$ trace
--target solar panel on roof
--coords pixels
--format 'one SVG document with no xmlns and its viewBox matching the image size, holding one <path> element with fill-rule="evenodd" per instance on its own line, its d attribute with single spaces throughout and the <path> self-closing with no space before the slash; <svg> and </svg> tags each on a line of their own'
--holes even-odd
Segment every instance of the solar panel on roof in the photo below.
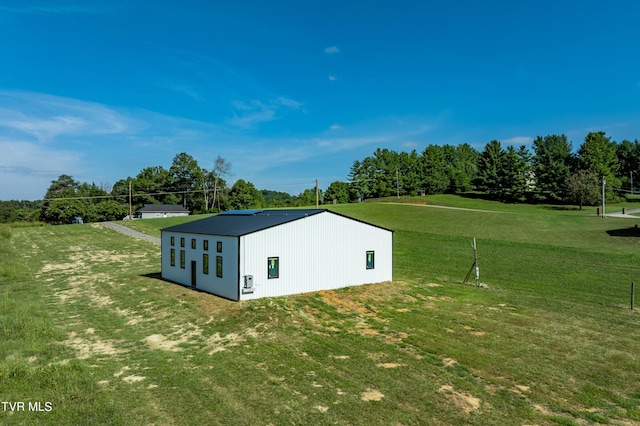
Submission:
<svg viewBox="0 0 640 426">
<path fill-rule="evenodd" d="M 218 214 L 218 216 L 223 215 L 229 215 L 244 216 L 255 215 L 255 214 L 263 212 L 263 210 L 230 210 Z"/>
</svg>

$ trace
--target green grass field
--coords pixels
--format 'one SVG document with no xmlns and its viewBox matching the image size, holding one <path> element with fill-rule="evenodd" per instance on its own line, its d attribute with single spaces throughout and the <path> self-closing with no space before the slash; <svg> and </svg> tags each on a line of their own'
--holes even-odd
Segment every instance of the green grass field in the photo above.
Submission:
<svg viewBox="0 0 640 426">
<path fill-rule="evenodd" d="M 501 424 L 640 424 L 640 343 L 637 339 L 640 313 L 630 309 L 630 281 L 640 280 L 640 233 L 635 227 L 636 219 L 598 218 L 591 212 L 562 207 L 509 205 L 455 196 L 438 196 L 405 200 L 493 211 L 478 212 L 384 203 L 368 203 L 330 206 L 338 212 L 394 229 L 394 282 L 279 298 L 235 303 L 160 280 L 159 246 L 134 239 L 94 224 L 0 230 L 0 386 L 3 402 L 25 402 L 25 411 L 1 410 L 0 421 L 9 424 L 338 424 L 342 425 Z M 473 260 L 471 239 L 477 238 L 482 288 L 461 284 Z M 127 225 L 159 237 L 159 229 L 187 219 L 135 221 Z"/>
</svg>

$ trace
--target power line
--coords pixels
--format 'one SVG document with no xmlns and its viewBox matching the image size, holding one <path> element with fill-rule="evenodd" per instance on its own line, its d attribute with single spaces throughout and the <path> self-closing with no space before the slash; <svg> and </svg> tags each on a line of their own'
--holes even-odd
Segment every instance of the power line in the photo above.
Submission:
<svg viewBox="0 0 640 426">
<path fill-rule="evenodd" d="M 134 193 L 133 196 L 149 196 L 160 195 L 183 194 L 200 192 L 204 193 L 209 192 L 220 192 L 220 189 L 201 189 L 197 190 L 175 191 L 158 192 L 152 193 Z M 65 197 L 43 198 L 42 201 L 63 200 L 97 199 L 124 197 L 129 196 L 126 194 L 110 194 L 112 195 L 92 196 L 87 196 Z"/>
</svg>

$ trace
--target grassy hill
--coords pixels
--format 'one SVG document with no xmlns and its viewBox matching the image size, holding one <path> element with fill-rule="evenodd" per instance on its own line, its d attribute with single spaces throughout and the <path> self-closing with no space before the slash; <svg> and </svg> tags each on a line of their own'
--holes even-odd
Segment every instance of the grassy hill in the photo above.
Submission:
<svg viewBox="0 0 640 426">
<path fill-rule="evenodd" d="M 629 310 L 630 282 L 638 279 L 640 233 L 635 232 L 636 219 L 597 218 L 575 210 L 556 207 L 508 205 L 452 196 L 428 197 L 426 203 L 486 210 L 490 212 L 445 209 L 426 206 L 367 203 L 331 206 L 335 211 L 394 229 L 394 282 L 338 290 L 235 303 L 159 280 L 160 260 L 158 246 L 123 236 L 96 224 L 1 230 L 0 237 L 0 383 L 3 401 L 51 403 L 51 411 L 1 411 L 0 420 L 13 424 L 495 424 L 576 424 L 595 423 L 629 424 L 640 422 L 638 312 Z M 482 288 L 460 284 L 473 260 L 471 240 L 477 237 Z M 129 225 L 152 234 L 172 222 L 135 221 Z"/>
</svg>

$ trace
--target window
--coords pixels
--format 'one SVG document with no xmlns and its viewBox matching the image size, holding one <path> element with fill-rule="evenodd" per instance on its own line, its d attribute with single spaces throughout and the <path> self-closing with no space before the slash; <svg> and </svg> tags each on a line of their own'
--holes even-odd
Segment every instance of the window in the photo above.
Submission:
<svg viewBox="0 0 640 426">
<path fill-rule="evenodd" d="M 180 268 L 185 269 L 185 252 L 184 250 L 180 250 Z"/>
<path fill-rule="evenodd" d="M 185 247 L 185 239 L 186 238 L 182 237 L 180 239 L 180 245 L 181 247 Z"/>
<path fill-rule="evenodd" d="M 277 257 L 269 257 L 268 260 L 268 279 L 272 279 L 279 278 L 279 258 Z"/>
<path fill-rule="evenodd" d="M 170 264 L 171 266 L 175 266 L 175 249 L 172 248 L 170 251 Z"/>
<path fill-rule="evenodd" d="M 208 251 L 208 240 L 203 240 L 203 249 L 206 251 Z"/>
<path fill-rule="evenodd" d="M 196 239 L 191 239 L 191 247 L 192 249 L 196 249 Z"/>
<path fill-rule="evenodd" d="M 209 255 L 207 254 L 203 254 L 203 273 L 205 274 L 209 274 Z"/>
<path fill-rule="evenodd" d="M 174 246 L 175 244 L 175 237 L 173 236 L 171 236 L 170 241 L 171 246 Z"/>
<path fill-rule="evenodd" d="M 366 269 L 374 269 L 374 251 L 367 251 L 366 254 Z"/>
<path fill-rule="evenodd" d="M 223 276 L 222 263 L 222 256 L 216 256 L 216 276 L 220 278 L 224 277 Z"/>
<path fill-rule="evenodd" d="M 223 252 L 222 251 L 222 242 L 218 241 L 217 244 L 216 251 L 219 253 Z"/>
</svg>

